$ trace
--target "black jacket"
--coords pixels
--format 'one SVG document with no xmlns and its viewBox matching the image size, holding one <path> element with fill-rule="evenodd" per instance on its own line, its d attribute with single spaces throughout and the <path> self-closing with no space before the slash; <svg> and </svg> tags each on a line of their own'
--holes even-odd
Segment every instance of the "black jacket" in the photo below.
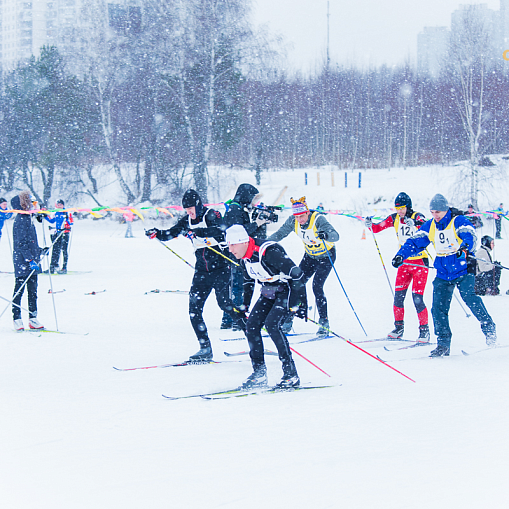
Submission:
<svg viewBox="0 0 509 509">
<path fill-rule="evenodd" d="M 41 249 L 38 244 L 36 229 L 33 223 L 33 214 L 17 214 L 13 226 L 13 260 L 15 271 L 15 277 L 26 277 L 32 272 L 28 263 L 32 260 L 38 263 L 40 262 Z M 19 196 L 15 196 L 11 201 L 12 209 L 21 210 L 21 206 Z"/>
<path fill-rule="evenodd" d="M 257 188 L 250 184 L 244 183 L 239 186 L 233 200 L 228 205 L 224 218 L 226 228 L 236 224 L 244 226 L 249 236 L 255 238 L 266 238 L 266 224 L 259 227 L 255 222 L 251 222 L 250 213 L 249 215 L 248 209 L 251 205 L 253 199 L 259 192 Z"/>
</svg>

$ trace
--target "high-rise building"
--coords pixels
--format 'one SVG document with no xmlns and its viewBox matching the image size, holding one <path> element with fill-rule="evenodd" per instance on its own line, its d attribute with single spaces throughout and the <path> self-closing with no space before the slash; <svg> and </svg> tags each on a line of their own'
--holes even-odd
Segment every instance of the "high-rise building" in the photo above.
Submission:
<svg viewBox="0 0 509 509">
<path fill-rule="evenodd" d="M 417 65 L 419 71 L 427 73 L 434 78 L 438 78 L 441 72 L 442 66 L 447 54 L 448 49 L 450 32 L 447 27 L 425 27 L 423 31 L 418 34 L 417 43 Z"/>
</svg>

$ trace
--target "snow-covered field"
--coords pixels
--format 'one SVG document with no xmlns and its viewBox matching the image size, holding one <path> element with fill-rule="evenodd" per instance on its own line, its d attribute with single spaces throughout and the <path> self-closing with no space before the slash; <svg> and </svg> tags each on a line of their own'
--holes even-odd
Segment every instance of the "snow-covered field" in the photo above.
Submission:
<svg viewBox="0 0 509 509">
<path fill-rule="evenodd" d="M 509 460 L 508 420 L 509 347 L 465 357 L 460 350 L 473 351 L 484 347 L 484 338 L 475 317 L 467 318 L 456 300 L 451 305 L 453 335 L 451 358 L 423 359 L 432 347 L 386 352 L 380 343 L 359 344 L 414 379 L 414 383 L 337 338 L 293 346 L 330 375 L 331 379 L 296 355 L 296 364 L 303 383 L 333 385 L 328 389 L 208 401 L 200 399 L 166 400 L 160 394 L 181 395 L 227 389 L 236 386 L 251 373 L 249 361 L 120 372 L 112 369 L 180 362 L 199 349 L 187 313 L 187 295 L 171 293 L 144 294 L 151 290 L 188 290 L 193 272 L 180 260 L 142 232 L 156 222 L 134 222 L 135 239 L 124 239 L 125 227 L 109 221 L 82 220 L 75 225 L 68 269 L 90 273 L 52 277 L 54 294 L 59 330 L 78 334 L 13 333 L 10 309 L 0 319 L 0 507 L 8 509 L 269 508 L 503 508 L 509 505 L 506 483 Z M 429 198 L 438 191 L 450 197 L 455 169 L 422 169 L 414 170 L 369 171 L 362 174 L 362 189 L 356 188 L 358 172 L 349 173 L 349 187 L 344 189 L 344 172 L 335 172 L 335 187 L 331 187 L 330 172 L 321 172 L 321 186 L 316 186 L 316 170 L 309 171 L 309 185 L 304 187 L 304 171 L 264 174 L 261 187 L 266 203 L 289 203 L 289 198 L 306 195 L 312 207 L 323 201 L 326 208 L 354 210 L 363 215 L 374 210 L 373 199 L 385 197 L 376 207 L 389 207 L 400 190 L 412 195 L 416 209 L 428 213 Z M 370 232 L 364 240 L 362 222 L 342 216 L 327 216 L 340 233 L 336 269 L 361 322 L 371 338 L 380 337 L 393 328 L 392 295 Z M 333 272 L 326 284 L 332 330 L 355 341 L 366 339 Z M 238 335 L 219 330 L 221 314 L 212 295 L 204 309 L 216 360 L 227 360 L 222 352 L 247 349 L 247 341 L 223 342 L 218 338 Z M 498 327 L 499 344 L 509 346 L 507 331 L 508 275 L 503 271 L 500 296 L 483 298 Z M 56 327 L 48 276 L 39 276 L 39 320 L 49 328 Z M 389 263 L 398 248 L 393 230 L 376 236 L 392 282 L 396 272 Z M 506 226 L 496 247 L 496 259 L 509 266 L 509 230 Z M 406 300 L 406 336 L 417 337 L 417 318 L 410 298 Z M 12 270 L 6 229 L 0 243 L 0 271 Z M 282 241 L 290 256 L 298 263 L 304 250 L 295 235 Z M 168 245 L 193 263 L 192 247 L 181 237 Z M 11 298 L 13 275 L 0 273 L 0 296 Z M 281 375 L 280 361 L 267 356 L 270 383 L 276 383 Z M 507 189 L 500 185 L 483 207 L 494 207 L 507 196 Z M 316 326 L 296 319 L 294 328 L 299 332 L 316 330 Z M 432 270 L 424 300 L 431 309 Z M 486 221 L 482 234 L 493 234 L 493 221 Z M 252 174 L 244 173 L 236 183 L 254 180 Z M 265 348 L 275 349 L 269 338 Z"/>
</svg>

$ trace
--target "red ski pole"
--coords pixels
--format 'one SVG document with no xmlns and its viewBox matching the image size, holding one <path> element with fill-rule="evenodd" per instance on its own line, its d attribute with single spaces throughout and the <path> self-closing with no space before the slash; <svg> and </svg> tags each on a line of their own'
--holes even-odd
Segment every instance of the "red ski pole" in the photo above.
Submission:
<svg viewBox="0 0 509 509">
<path fill-rule="evenodd" d="M 403 373 L 393 367 L 386 362 L 376 356 L 375 356 L 353 343 L 349 340 L 337 334 L 331 330 L 325 327 L 330 333 L 339 338 L 343 340 L 352 346 L 363 352 L 371 357 L 376 360 L 380 362 L 388 367 L 406 378 L 415 383 L 415 381 Z M 317 325 L 321 325 L 317 322 L 316 322 L 308 317 L 307 319 Z"/>
<path fill-rule="evenodd" d="M 301 357 L 312 365 L 320 371 L 329 377 L 332 377 L 322 369 L 316 365 L 304 356 L 298 352 L 293 348 L 290 345 L 290 350 L 292 351 Z"/>
</svg>

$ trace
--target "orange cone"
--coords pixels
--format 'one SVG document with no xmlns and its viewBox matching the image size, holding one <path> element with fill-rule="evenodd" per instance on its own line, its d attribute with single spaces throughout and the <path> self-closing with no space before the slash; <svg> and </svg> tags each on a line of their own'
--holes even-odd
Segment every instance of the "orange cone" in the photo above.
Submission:
<svg viewBox="0 0 509 509">
<path fill-rule="evenodd" d="M 362 235 L 361 240 L 366 240 L 365 228 L 364 230 L 363 228 L 363 232 Z"/>
</svg>

